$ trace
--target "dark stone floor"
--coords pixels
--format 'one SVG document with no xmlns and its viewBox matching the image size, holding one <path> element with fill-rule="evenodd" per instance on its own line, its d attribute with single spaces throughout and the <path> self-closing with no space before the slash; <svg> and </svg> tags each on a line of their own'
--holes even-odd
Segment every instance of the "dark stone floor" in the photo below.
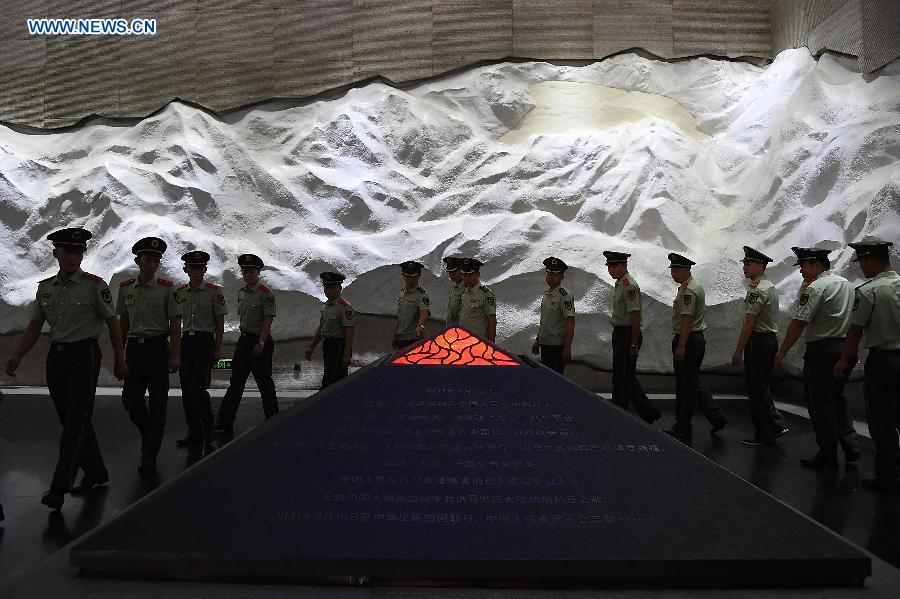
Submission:
<svg viewBox="0 0 900 599">
<path fill-rule="evenodd" d="M 170 480 L 202 458 L 199 452 L 175 448 L 175 440 L 185 431 L 180 397 L 170 398 L 167 432 L 156 476 L 140 476 L 136 471 L 140 438 L 126 416 L 116 391 L 98 397 L 94 422 L 112 479 L 108 487 L 97 488 L 86 498 L 68 498 L 61 512 L 55 514 L 39 503 L 42 492 L 48 488 L 56 456 L 59 427 L 49 398 L 44 395 L 10 393 L 8 389 L 0 401 L 0 500 L 6 512 L 6 520 L 0 523 L 0 586 L 40 562 L 77 537 L 107 521 L 164 482 Z M 787 413 L 791 432 L 780 439 L 779 449 L 755 449 L 740 445 L 740 439 L 751 435 L 752 429 L 743 399 L 721 399 L 721 403 L 733 422 L 717 438 L 706 436 L 707 426 L 700 415 L 695 418 L 695 449 L 713 461 L 893 565 L 900 568 L 900 497 L 881 496 L 860 488 L 860 477 L 871 475 L 875 452 L 871 439 L 861 438 L 862 458 L 857 465 L 843 465 L 838 472 L 820 473 L 800 468 L 799 458 L 815 454 L 815 443 L 808 419 Z M 253 427 L 263 419 L 259 398 L 248 397 L 242 405 L 235 428 L 236 435 Z M 666 415 L 657 425 L 671 425 L 672 400 L 659 401 Z M 282 409 L 303 400 L 303 391 L 281 399 Z M 778 399 L 795 404 L 797 397 Z"/>
</svg>

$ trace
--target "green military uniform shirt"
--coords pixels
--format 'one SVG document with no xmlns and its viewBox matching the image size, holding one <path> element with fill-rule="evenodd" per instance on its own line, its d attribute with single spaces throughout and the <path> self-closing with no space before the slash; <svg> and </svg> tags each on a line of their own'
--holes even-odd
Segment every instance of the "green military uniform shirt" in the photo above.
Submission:
<svg viewBox="0 0 900 599">
<path fill-rule="evenodd" d="M 448 306 L 447 311 L 446 324 L 450 325 L 459 323 L 461 303 L 461 297 L 465 289 L 465 284 L 461 281 L 451 286 L 448 298 Z"/>
<path fill-rule="evenodd" d="M 478 285 L 470 288 L 466 287 L 461 296 L 460 319 L 460 325 L 481 336 L 486 336 L 487 330 L 487 316 L 496 314 L 496 300 L 494 294 L 485 285 Z"/>
<path fill-rule="evenodd" d="M 626 272 L 625 275 L 616 281 L 614 291 L 613 308 L 611 322 L 612 326 L 631 326 L 631 312 L 642 310 L 642 296 L 640 288 L 631 275 Z"/>
<path fill-rule="evenodd" d="M 66 280 L 61 279 L 59 274 L 39 282 L 35 300 L 32 304 L 29 315 L 30 320 L 41 322 L 47 321 L 50 327 L 50 342 L 69 343 L 98 337 L 103 322 L 114 316 L 111 292 L 101 277 L 79 270 Z"/>
<path fill-rule="evenodd" d="M 706 308 L 705 303 L 705 292 L 703 288 L 692 276 L 681 285 L 673 303 L 672 322 L 673 334 L 680 335 L 682 316 L 687 315 L 693 316 L 690 332 L 702 331 L 708 328 L 704 321 Z"/>
<path fill-rule="evenodd" d="M 196 332 L 215 333 L 216 316 L 227 314 L 226 302 L 220 287 L 211 283 L 204 283 L 194 290 L 188 283 L 178 288 L 179 297 L 182 303 L 183 318 L 182 327 L 183 332 Z"/>
<path fill-rule="evenodd" d="M 853 291 L 848 281 L 830 271 L 825 271 L 808 285 L 801 288 L 796 305 L 794 319 L 807 322 L 804 332 L 806 343 L 833 338 L 844 338 L 849 327 L 853 301 Z"/>
<path fill-rule="evenodd" d="M 778 333 L 777 318 L 779 310 L 779 295 L 777 289 L 764 274 L 752 282 L 745 297 L 745 313 L 757 316 L 753 329 L 754 332 Z"/>
<path fill-rule="evenodd" d="M 238 311 L 240 319 L 240 330 L 245 333 L 256 335 L 260 334 L 265 316 L 276 317 L 276 304 L 274 292 L 266 285 L 258 283 L 255 287 L 244 286 L 238 290 Z"/>
<path fill-rule="evenodd" d="M 350 327 L 354 326 L 353 320 L 354 316 L 354 312 L 352 307 L 347 301 L 340 297 L 333 300 L 329 300 L 325 301 L 321 309 L 320 322 L 320 336 L 323 338 L 344 338 L 344 327 Z"/>
<path fill-rule="evenodd" d="M 564 345 L 567 318 L 575 316 L 574 297 L 560 285 L 555 288 L 547 290 L 542 297 L 538 338 L 541 345 Z"/>
<path fill-rule="evenodd" d="M 864 327 L 865 339 L 865 347 L 883 350 L 900 350 L 900 275 L 894 271 L 880 273 L 856 289 L 856 295 L 852 310 L 851 323 Z"/>
<path fill-rule="evenodd" d="M 412 290 L 402 289 L 398 298 L 398 307 L 397 322 L 395 332 L 398 339 L 405 340 L 419 338 L 416 329 L 419 320 L 419 310 L 423 309 L 430 313 L 430 301 L 426 291 L 422 287 L 418 287 Z"/>
<path fill-rule="evenodd" d="M 127 336 L 130 340 L 161 335 L 169 333 L 169 320 L 182 317 L 180 299 L 172 282 L 165 279 L 151 279 L 147 284 L 141 284 L 139 279 L 129 279 L 120 283 L 117 304 L 117 313 L 121 316 L 127 316 L 129 325 Z"/>
</svg>

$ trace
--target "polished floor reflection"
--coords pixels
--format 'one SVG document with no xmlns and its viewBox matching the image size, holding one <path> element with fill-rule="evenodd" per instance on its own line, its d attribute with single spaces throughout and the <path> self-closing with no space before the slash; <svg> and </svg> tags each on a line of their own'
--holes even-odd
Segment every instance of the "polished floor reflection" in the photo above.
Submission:
<svg viewBox="0 0 900 599">
<path fill-rule="evenodd" d="M 98 397 L 94 422 L 111 477 L 110 485 L 98 487 L 84 497 L 67 497 L 61 512 L 52 512 L 40 503 L 40 496 L 48 487 L 56 457 L 59 429 L 50 399 L 44 395 L 5 394 L 0 401 L 0 500 L 6 512 L 6 520 L 0 523 L 0 586 L 102 522 L 107 521 L 164 482 L 175 477 L 203 457 L 200 447 L 175 448 L 175 441 L 185 430 L 180 397 L 171 398 L 166 436 L 155 474 L 137 474 L 140 439 L 115 394 Z M 780 439 L 780 448 L 752 448 L 741 445 L 739 440 L 751 436 L 752 427 L 743 399 L 720 399 L 733 422 L 717 437 L 710 437 L 699 415 L 695 424 L 694 448 L 720 465 L 900 569 L 900 498 L 875 494 L 859 487 L 860 478 L 871 475 L 875 451 L 871 439 L 861 438 L 862 458 L 857 464 L 842 465 L 837 472 L 815 472 L 800 467 L 799 459 L 815 454 L 814 436 L 807 419 L 787 413 L 792 431 Z M 262 422 L 262 408 L 258 398 L 247 398 L 241 407 L 234 431 L 236 435 Z M 304 393 L 279 398 L 283 409 L 302 401 Z M 672 420 L 672 405 L 662 405 L 666 415 L 656 425 L 669 426 Z"/>
</svg>

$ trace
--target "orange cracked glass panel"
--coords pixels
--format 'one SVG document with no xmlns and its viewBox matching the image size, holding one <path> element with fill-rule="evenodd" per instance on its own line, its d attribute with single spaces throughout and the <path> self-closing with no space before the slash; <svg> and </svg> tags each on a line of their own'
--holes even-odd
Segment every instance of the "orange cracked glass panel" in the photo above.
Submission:
<svg viewBox="0 0 900 599">
<path fill-rule="evenodd" d="M 493 347 L 464 330 L 454 327 L 445 331 L 440 335 L 415 347 L 401 356 L 394 359 L 391 363 L 397 365 L 444 365 L 467 366 L 518 366 L 519 362 L 504 352 Z"/>
</svg>

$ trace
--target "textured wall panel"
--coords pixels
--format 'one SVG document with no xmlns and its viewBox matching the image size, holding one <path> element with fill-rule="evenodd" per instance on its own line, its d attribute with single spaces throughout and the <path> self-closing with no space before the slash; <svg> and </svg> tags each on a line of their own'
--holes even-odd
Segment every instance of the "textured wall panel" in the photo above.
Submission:
<svg viewBox="0 0 900 599">
<path fill-rule="evenodd" d="M 593 4 L 591 0 L 569 0 L 564 2 L 553 0 L 513 0 L 513 50 L 515 55 L 524 57 L 569 59 L 593 57 Z"/>
<path fill-rule="evenodd" d="M 0 105 L 0 118 L 39 126 L 68 124 L 87 114 L 137 116 L 176 95 L 221 110 L 265 99 L 269 95 L 300 97 L 380 74 L 399 82 L 422 78 L 482 60 L 516 56 L 552 59 L 583 59 L 598 58 L 637 46 L 665 57 L 697 53 L 770 56 L 772 29 L 767 0 L 407 0 L 0 0 L 0 49 L 6 49 L 7 60 L 0 67 L 42 74 L 41 83 L 15 88 L 6 73 L 2 74 L 7 101 Z M 157 35 L 137 37 L 111 36 L 28 36 L 25 18 L 36 17 L 157 18 Z M 814 12 L 802 23 L 778 1 L 774 9 L 805 37 L 834 11 L 833 0 L 792 0 L 792 5 L 808 7 Z M 876 41 L 872 47 L 873 62 L 884 55 L 885 42 Z M 780 24 L 773 33 L 785 38 Z M 76 83 L 83 71 L 83 86 Z"/>
<path fill-rule="evenodd" d="M 46 72 L 44 67 L 5 67 L 0 78 L 0 108 L 2 108 L 2 119 L 10 122 L 28 124 L 35 126 L 43 126 L 45 110 L 44 103 L 45 94 Z"/>
<path fill-rule="evenodd" d="M 434 65 L 434 72 L 438 73 L 485 59 L 498 59 L 513 55 L 513 45 L 512 0 L 501 0 L 494 2 L 487 2 L 476 0 L 435 0 L 433 5 Z"/>
<path fill-rule="evenodd" d="M 673 0 L 674 55 L 685 56 L 705 53 L 731 56 L 748 55 L 769 56 L 771 44 L 770 0 Z"/>
<path fill-rule="evenodd" d="M 353 17 L 353 60 L 355 64 L 355 79 L 361 79 L 380 74 L 396 81 L 429 77 L 432 73 L 432 46 L 433 42 L 431 0 L 416 0 L 399 3 L 394 0 L 354 0 Z"/>
<path fill-rule="evenodd" d="M 862 44 L 860 61 L 863 71 L 870 72 L 879 68 L 900 57 L 900 1 L 896 0 L 889 2 L 882 0 L 860 0 L 862 20 L 861 29 Z"/>
<path fill-rule="evenodd" d="M 828 49 L 859 56 L 861 47 L 860 8 L 858 0 L 848 0 L 840 9 L 826 17 L 814 27 L 808 36 L 806 44 L 813 54 L 819 54 Z"/>
<path fill-rule="evenodd" d="M 672 0 L 594 0 L 593 33 L 593 47 L 595 56 L 604 56 L 632 47 L 638 47 L 661 56 L 672 56 L 674 51 L 673 18 Z"/>
</svg>

